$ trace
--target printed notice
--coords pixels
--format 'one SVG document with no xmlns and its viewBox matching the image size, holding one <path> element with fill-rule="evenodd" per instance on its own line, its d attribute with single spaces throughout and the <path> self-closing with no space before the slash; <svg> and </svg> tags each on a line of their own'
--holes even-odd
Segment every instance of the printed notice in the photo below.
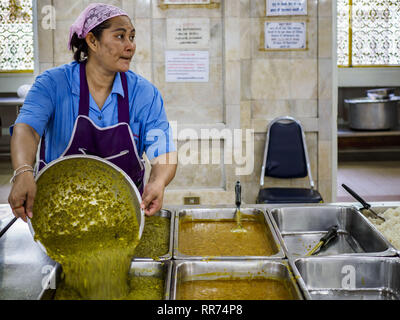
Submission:
<svg viewBox="0 0 400 320">
<path fill-rule="evenodd" d="M 306 22 L 265 22 L 265 49 L 306 49 Z"/>
<path fill-rule="evenodd" d="M 167 47 L 170 49 L 208 49 L 209 45 L 210 37 L 210 19 L 167 19 Z"/>
<path fill-rule="evenodd" d="M 267 16 L 271 16 L 294 15 L 307 15 L 307 0 L 266 0 L 266 9 L 267 7 L 266 14 Z"/>
<path fill-rule="evenodd" d="M 163 4 L 209 4 L 210 2 L 210 0 L 164 0 Z"/>
<path fill-rule="evenodd" d="M 165 51 L 166 67 L 166 82 L 209 82 L 209 51 Z"/>
</svg>

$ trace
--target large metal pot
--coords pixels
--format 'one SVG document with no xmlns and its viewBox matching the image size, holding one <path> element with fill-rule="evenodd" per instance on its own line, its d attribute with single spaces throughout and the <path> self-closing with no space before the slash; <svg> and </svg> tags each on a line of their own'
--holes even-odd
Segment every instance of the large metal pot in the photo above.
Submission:
<svg viewBox="0 0 400 320">
<path fill-rule="evenodd" d="M 99 157 L 88 155 L 73 155 L 62 157 L 53 161 L 43 168 L 35 179 L 38 187 L 36 199 L 42 193 L 51 197 L 53 192 L 59 192 L 58 188 L 64 181 L 56 175 L 63 171 L 68 170 L 68 175 L 75 176 L 73 183 L 79 190 L 87 189 L 92 185 L 104 182 L 102 177 L 107 177 L 107 188 L 117 197 L 123 193 L 126 195 L 118 200 L 123 201 L 129 209 L 129 216 L 134 212 L 139 226 L 138 235 L 140 240 L 143 232 L 145 219 L 144 216 L 144 211 L 140 208 L 141 196 L 137 188 L 134 183 L 126 173 L 118 167 L 112 163 Z M 33 237 L 35 234 L 34 227 L 28 218 L 28 225 Z M 53 191 L 44 182 L 49 180 L 54 181 Z M 86 173 L 89 169 L 90 177 L 94 181 L 89 181 L 85 177 Z M 45 248 L 40 241 L 36 241 L 43 251 L 47 253 Z M 49 214 L 49 219 L 53 212 L 44 212 L 40 214 Z M 90 201 L 98 201 L 97 196 Z M 64 199 L 69 199 L 66 194 Z M 64 204 L 68 204 L 68 200 Z"/>
<path fill-rule="evenodd" d="M 355 99 L 344 99 L 349 108 L 349 124 L 350 128 L 358 130 L 386 130 L 395 128 L 398 126 L 397 105 L 400 98 L 395 96 L 385 99 L 372 99 L 368 97 L 364 97 Z"/>
</svg>

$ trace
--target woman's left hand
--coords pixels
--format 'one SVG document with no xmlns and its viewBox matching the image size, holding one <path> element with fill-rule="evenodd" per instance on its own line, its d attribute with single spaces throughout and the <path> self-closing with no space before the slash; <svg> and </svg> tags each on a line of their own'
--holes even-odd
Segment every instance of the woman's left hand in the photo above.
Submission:
<svg viewBox="0 0 400 320">
<path fill-rule="evenodd" d="M 177 152 L 173 152 L 164 154 L 152 160 L 152 167 L 148 183 L 145 186 L 142 198 L 141 208 L 144 210 L 147 216 L 151 216 L 155 214 L 162 208 L 165 188 L 171 181 L 174 177 L 176 172 L 177 166 Z"/>
<path fill-rule="evenodd" d="M 163 203 L 165 184 L 155 181 L 152 182 L 148 182 L 145 186 L 142 198 L 141 208 L 142 208 L 147 216 L 151 216 L 158 212 L 161 208 Z"/>
</svg>

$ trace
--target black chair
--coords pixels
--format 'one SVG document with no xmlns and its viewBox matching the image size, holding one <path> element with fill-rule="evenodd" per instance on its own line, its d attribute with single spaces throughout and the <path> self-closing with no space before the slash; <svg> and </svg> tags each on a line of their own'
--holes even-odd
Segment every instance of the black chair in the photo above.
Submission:
<svg viewBox="0 0 400 320">
<path fill-rule="evenodd" d="M 314 189 L 314 184 L 311 173 L 304 132 L 302 127 L 299 121 L 291 117 L 279 117 L 271 121 L 268 127 L 260 183 L 261 187 L 257 199 L 257 204 L 278 203 L 319 203 L 324 201 L 318 191 Z M 310 181 L 310 188 L 263 188 L 265 176 L 284 179 L 303 178 L 308 176 Z"/>
</svg>

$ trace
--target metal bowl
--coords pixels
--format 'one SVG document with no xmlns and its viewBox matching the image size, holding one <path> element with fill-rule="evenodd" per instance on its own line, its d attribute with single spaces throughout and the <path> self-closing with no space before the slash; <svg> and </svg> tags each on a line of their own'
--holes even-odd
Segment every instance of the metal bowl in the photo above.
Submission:
<svg viewBox="0 0 400 320">
<path fill-rule="evenodd" d="M 65 164 L 66 161 L 87 161 L 88 168 L 91 165 L 95 165 L 96 170 L 100 170 L 102 175 L 105 171 L 110 177 L 111 184 L 106 185 L 112 190 L 117 190 L 118 188 L 122 188 L 126 191 L 133 203 L 132 204 L 135 212 L 139 227 L 139 240 L 141 237 L 143 232 L 145 219 L 144 216 L 144 211 L 140 208 L 141 196 L 136 186 L 126 173 L 114 164 L 97 156 L 83 155 L 74 155 L 62 157 L 50 163 L 39 172 L 35 179 L 38 186 L 43 176 L 61 165 Z M 30 219 L 28 217 L 28 226 L 33 237 L 35 232 Z M 41 248 L 47 253 L 46 249 L 40 241 L 36 241 Z"/>
</svg>

